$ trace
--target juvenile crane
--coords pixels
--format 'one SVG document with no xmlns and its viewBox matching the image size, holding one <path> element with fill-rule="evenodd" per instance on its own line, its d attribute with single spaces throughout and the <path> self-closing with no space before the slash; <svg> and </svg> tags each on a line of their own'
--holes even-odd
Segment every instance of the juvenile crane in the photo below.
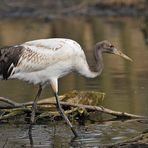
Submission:
<svg viewBox="0 0 148 148">
<path fill-rule="evenodd" d="M 101 74 L 103 68 L 103 64 L 102 53 L 106 53 L 115 54 L 120 56 L 128 60 L 132 61 L 132 59 L 127 56 L 120 51 L 115 48 L 110 42 L 106 41 L 99 42 L 95 45 L 94 52 L 94 58 L 96 63 L 95 67 L 96 67 L 95 71 L 91 71 L 88 65 L 84 52 L 79 44 L 73 40 L 60 38 L 53 38 L 51 39 L 43 39 L 26 42 L 25 43 L 13 46 L 5 47 L 0 48 L 0 78 L 5 80 L 10 79 L 17 79 L 26 81 L 34 84 L 38 84 L 39 88 L 32 107 L 32 112 L 30 121 L 33 125 L 35 122 L 35 114 L 37 107 L 37 101 L 40 96 L 41 92 L 46 85 L 50 84 L 53 90 L 56 100 L 57 104 L 57 108 L 59 112 L 66 122 L 70 127 L 75 136 L 78 136 L 78 134 L 65 114 L 60 104 L 58 97 L 58 79 L 71 72 L 76 71 L 84 76 L 88 78 L 95 78 Z"/>
</svg>

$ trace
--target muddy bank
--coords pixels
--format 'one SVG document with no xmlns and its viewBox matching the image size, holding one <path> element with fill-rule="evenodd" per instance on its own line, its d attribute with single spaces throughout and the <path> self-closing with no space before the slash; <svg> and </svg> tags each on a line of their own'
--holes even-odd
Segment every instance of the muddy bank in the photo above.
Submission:
<svg viewBox="0 0 148 148">
<path fill-rule="evenodd" d="M 55 0 L 45 0 L 41 1 L 29 0 L 21 0 L 23 1 L 15 0 L 4 0 L 6 1 L 0 0 L 1 5 L 0 6 L 0 16 L 2 17 L 7 16 L 18 17 L 31 17 L 42 18 L 46 18 L 50 19 L 59 17 L 68 16 L 87 15 L 85 16 L 91 15 L 112 16 L 148 16 L 147 6 L 148 2 L 145 0 L 139 0 L 133 1 L 131 0 L 127 2 L 127 1 L 118 0 L 105 1 L 107 0 L 102 1 L 98 0 L 92 2 L 88 1 L 82 1 L 78 0 L 76 1 L 68 0 L 70 1 L 62 0 L 64 1 L 59 0 L 53 1 Z"/>
</svg>

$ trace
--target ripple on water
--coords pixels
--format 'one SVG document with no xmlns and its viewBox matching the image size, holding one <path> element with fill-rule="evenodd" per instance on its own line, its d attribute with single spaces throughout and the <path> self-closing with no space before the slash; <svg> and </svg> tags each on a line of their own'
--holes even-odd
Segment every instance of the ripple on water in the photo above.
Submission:
<svg viewBox="0 0 148 148">
<path fill-rule="evenodd" d="M 17 125 L 3 124 L 0 128 L 0 147 L 6 146 L 6 148 L 12 147 L 17 148 L 23 147 L 30 148 L 30 144 L 33 143 L 34 147 L 35 148 L 57 147 L 61 147 L 61 146 L 65 148 L 74 147 L 93 147 L 104 144 L 112 144 L 124 141 L 130 137 L 135 136 L 146 128 L 147 128 L 147 124 L 144 124 L 136 122 L 119 122 L 115 121 L 99 124 L 100 123 L 91 124 L 84 126 L 77 126 L 77 130 L 80 136 L 76 138 L 74 138 L 72 133 L 66 124 L 62 124 L 64 123 L 59 121 L 55 123 L 49 123 L 49 125 L 35 125 L 32 129 L 32 134 L 29 139 L 28 131 L 29 125 Z"/>
</svg>

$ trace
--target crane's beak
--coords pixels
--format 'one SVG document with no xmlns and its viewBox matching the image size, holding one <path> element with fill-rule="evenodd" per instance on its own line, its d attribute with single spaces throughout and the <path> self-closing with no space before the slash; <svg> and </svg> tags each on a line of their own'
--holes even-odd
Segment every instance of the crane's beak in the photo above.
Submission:
<svg viewBox="0 0 148 148">
<path fill-rule="evenodd" d="M 123 53 L 119 50 L 118 50 L 115 48 L 114 47 L 113 54 L 114 54 L 118 55 L 132 62 L 133 60 L 129 57 Z"/>
</svg>

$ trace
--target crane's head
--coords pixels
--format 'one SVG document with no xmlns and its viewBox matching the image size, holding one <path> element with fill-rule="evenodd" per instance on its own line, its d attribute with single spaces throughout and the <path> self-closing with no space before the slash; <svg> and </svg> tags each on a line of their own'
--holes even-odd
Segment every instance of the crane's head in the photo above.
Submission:
<svg viewBox="0 0 148 148">
<path fill-rule="evenodd" d="M 103 51 L 101 52 L 106 53 L 114 54 L 118 55 L 130 61 L 134 61 L 126 55 L 116 48 L 113 46 L 115 45 L 113 45 L 108 41 L 100 41 L 102 42 L 98 42 L 96 45 L 96 49 L 99 51 Z"/>
</svg>

